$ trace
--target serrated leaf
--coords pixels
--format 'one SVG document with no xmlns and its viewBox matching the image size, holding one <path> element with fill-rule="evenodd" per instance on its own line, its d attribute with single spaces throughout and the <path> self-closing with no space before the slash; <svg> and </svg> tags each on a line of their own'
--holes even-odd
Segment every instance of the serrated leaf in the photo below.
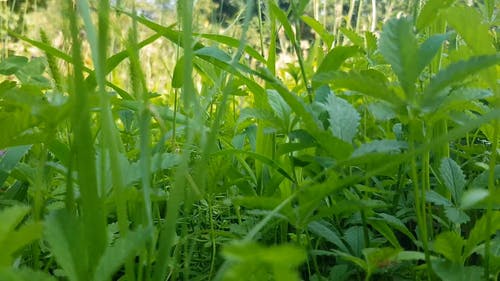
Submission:
<svg viewBox="0 0 500 281">
<path fill-rule="evenodd" d="M 360 123 L 360 115 L 356 110 L 350 103 L 343 99 L 332 94 L 328 97 L 326 105 L 329 116 L 330 128 L 331 131 L 334 136 L 345 141 L 351 144 L 353 139 L 357 133 L 358 127 Z"/>
<path fill-rule="evenodd" d="M 500 54 L 493 55 L 487 55 L 471 57 L 467 60 L 460 61 L 452 64 L 442 70 L 432 79 L 430 83 L 425 89 L 423 94 L 424 98 L 433 98 L 447 87 L 453 84 L 463 82 L 464 79 L 480 71 L 500 63 Z"/>
<path fill-rule="evenodd" d="M 386 139 L 384 140 L 376 140 L 366 143 L 364 143 L 359 147 L 352 153 L 351 157 L 360 157 L 364 155 L 376 153 L 386 153 L 384 154 L 393 153 L 400 153 L 402 149 L 407 149 L 408 145 L 405 141 L 390 140 Z"/>
<path fill-rule="evenodd" d="M 458 208 L 452 206 L 450 207 L 445 207 L 445 213 L 448 219 L 455 224 L 458 225 L 466 223 L 470 221 L 470 217 L 462 210 Z"/>
<path fill-rule="evenodd" d="M 380 51 L 384 58 L 389 62 L 401 85 L 406 94 L 412 96 L 415 91 L 415 83 L 419 73 L 419 64 L 418 60 L 419 50 L 417 41 L 411 20 L 407 18 L 400 18 L 398 19 L 391 19 L 384 25 L 379 44 Z"/>
<path fill-rule="evenodd" d="M 451 202 L 446 198 L 436 192 L 432 190 L 426 192 L 426 201 L 441 206 L 450 207 L 448 206 L 453 206 L 452 202 Z"/>
<path fill-rule="evenodd" d="M 57 262 L 61 267 L 70 281 L 78 281 L 89 280 L 90 276 L 88 276 L 89 271 L 87 267 L 87 256 L 82 242 L 85 241 L 83 234 L 83 228 L 81 222 L 74 217 L 63 211 L 58 211 L 49 215 L 46 220 L 45 237 Z"/>
<path fill-rule="evenodd" d="M 341 27 L 340 30 L 344 35 L 346 37 L 355 45 L 361 47 L 365 46 L 364 45 L 364 38 L 358 34 L 355 30 L 343 27 Z"/>
<path fill-rule="evenodd" d="M 455 263 L 460 264 L 463 262 L 462 257 L 462 253 L 465 242 L 463 238 L 458 233 L 451 231 L 445 232 L 438 235 L 435 240 L 433 245 L 434 251 L 442 255 L 449 260 Z"/>
<path fill-rule="evenodd" d="M 453 160 L 449 158 L 444 158 L 446 159 L 442 159 L 439 170 L 445 186 L 446 186 L 451 193 L 453 201 L 457 204 L 461 198 L 463 191 L 465 187 L 466 180 L 462 170 L 458 164 Z"/>
</svg>

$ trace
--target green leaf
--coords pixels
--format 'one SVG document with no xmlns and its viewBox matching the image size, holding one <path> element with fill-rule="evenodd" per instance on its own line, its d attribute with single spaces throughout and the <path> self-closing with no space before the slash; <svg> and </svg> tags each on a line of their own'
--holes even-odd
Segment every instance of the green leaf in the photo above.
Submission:
<svg viewBox="0 0 500 281">
<path fill-rule="evenodd" d="M 14 74 L 23 68 L 28 62 L 28 58 L 21 56 L 9 56 L 9 57 L 1 61 L 0 62 L 0 74 L 3 75 L 12 75 Z"/>
<path fill-rule="evenodd" d="M 367 263 L 367 273 L 368 277 L 375 272 L 380 268 L 384 268 L 390 265 L 395 259 L 401 250 L 399 249 L 385 247 L 383 248 L 367 248 L 363 249 L 363 254 Z"/>
<path fill-rule="evenodd" d="M 450 261 L 457 264 L 463 264 L 462 253 L 465 242 L 463 238 L 458 233 L 451 231 L 448 232 L 445 232 L 438 235 L 435 240 L 433 245 L 434 251 L 442 255 Z"/>
<path fill-rule="evenodd" d="M 451 6 L 456 0 L 430 0 L 425 3 L 417 19 L 416 24 L 417 30 L 421 30 L 431 24 L 438 18 L 442 11 Z"/>
<path fill-rule="evenodd" d="M 433 268 L 436 274 L 444 281 L 462 281 L 481 280 L 482 278 L 483 268 L 478 266 L 465 266 L 447 261 L 438 260 L 434 260 L 432 263 Z"/>
<path fill-rule="evenodd" d="M 151 230 L 143 229 L 139 229 L 128 233 L 123 237 L 118 238 L 114 243 L 114 244 L 106 249 L 97 266 L 93 280 L 98 281 L 103 281 L 110 280 L 112 276 L 128 258 L 133 257 L 139 250 L 143 249 L 146 240 L 149 239 Z"/>
<path fill-rule="evenodd" d="M 321 63 L 313 77 L 314 82 L 314 76 L 319 76 L 323 73 L 333 72 L 338 70 L 345 61 L 350 58 L 355 56 L 360 53 L 359 47 L 349 46 L 339 46 L 332 49 L 325 57 Z M 314 87 L 319 86 L 317 85 L 313 85 Z"/>
<path fill-rule="evenodd" d="M 340 30 L 344 35 L 346 37 L 355 45 L 359 47 L 363 47 L 364 45 L 364 38 L 355 31 L 355 30 L 343 27 L 341 27 Z"/>
<path fill-rule="evenodd" d="M 322 223 L 318 222 L 311 222 L 308 226 L 309 231 L 323 238 L 327 241 L 333 244 L 338 247 L 339 250 L 345 252 L 349 252 L 348 248 L 346 246 L 337 233 L 333 230 L 329 228 Z"/>
<path fill-rule="evenodd" d="M 173 73 L 172 82 L 171 81 L 172 88 L 182 88 L 182 87 L 184 84 L 184 58 L 185 57 L 181 56 L 176 63 L 174 69 Z"/>
<path fill-rule="evenodd" d="M 290 124 L 291 116 L 292 112 L 290 107 L 276 90 L 267 90 L 267 94 L 269 105 L 270 105 L 272 109 L 274 114 L 282 121 L 286 127 Z M 287 127 L 284 128 L 287 129 Z"/>
<path fill-rule="evenodd" d="M 70 281 L 79 281 L 90 280 L 88 265 L 87 253 L 82 242 L 85 241 L 83 227 L 80 220 L 64 211 L 57 211 L 49 215 L 46 220 L 45 237 L 57 262 L 61 267 Z M 94 260 L 100 257 L 92 257 Z"/>
<path fill-rule="evenodd" d="M 413 241 L 417 241 L 415 237 L 409 230 L 403 222 L 398 218 L 389 214 L 381 213 L 377 215 L 388 224 L 395 229 L 399 231 L 404 234 Z"/>
<path fill-rule="evenodd" d="M 460 205 L 462 209 L 466 210 L 467 209 L 472 208 L 485 199 L 489 196 L 489 194 L 488 190 L 484 189 L 470 189 L 465 191 L 461 199 Z"/>
<path fill-rule="evenodd" d="M 361 157 L 365 155 L 377 153 L 388 154 L 400 153 L 403 149 L 407 149 L 408 145 L 407 142 L 394 140 L 385 139 L 383 140 L 375 140 L 370 142 L 364 143 L 359 147 L 352 153 L 351 157 Z"/>
<path fill-rule="evenodd" d="M 432 99 L 428 102 L 424 104 L 431 104 L 433 99 L 442 91 L 447 87 L 453 84 L 463 82 L 464 79 L 480 71 L 500 63 L 500 54 L 496 54 L 494 55 L 487 55 L 472 57 L 467 60 L 460 61 L 452 64 L 442 70 L 434 77 L 432 79 L 430 83 L 425 89 L 423 95 L 425 99 Z"/>
<path fill-rule="evenodd" d="M 31 147 L 31 144 L 26 146 L 22 146 L 12 147 L 5 150 L 2 157 L 0 161 L 0 186 L 2 186 L 12 170 L 27 153 Z"/>
<path fill-rule="evenodd" d="M 301 15 L 301 20 L 313 29 L 320 37 L 326 44 L 328 50 L 332 47 L 334 39 L 334 36 L 328 32 L 328 30 L 320 23 L 315 19 L 311 17 L 306 15 Z"/>
<path fill-rule="evenodd" d="M 403 99 L 396 94 L 388 85 L 387 79 L 383 73 L 373 69 L 361 71 L 362 72 L 352 71 L 348 73 L 342 72 L 331 72 L 321 73 L 313 77 L 313 82 L 324 83 L 331 83 L 336 89 L 343 88 L 355 91 L 368 96 L 383 100 L 397 108 L 403 104 Z"/>
<path fill-rule="evenodd" d="M 386 238 L 389 243 L 394 247 L 397 248 L 401 248 L 401 246 L 397 238 L 389 225 L 382 220 L 378 219 L 368 219 L 368 223 L 376 230 Z"/>
<path fill-rule="evenodd" d="M 464 6 L 456 6 L 448 9 L 446 12 L 446 19 L 449 25 L 451 25 L 464 40 L 467 44 L 475 53 L 480 55 L 493 54 L 498 53 L 494 45 L 494 38 L 491 36 L 489 26 L 484 23 L 483 17 L 476 8 Z"/>
<path fill-rule="evenodd" d="M 439 170 L 440 170 L 441 176 L 445 185 L 451 193 L 453 201 L 458 204 L 462 196 L 465 186 L 466 182 L 465 177 L 461 168 L 455 161 L 450 158 L 442 159 Z"/>
<path fill-rule="evenodd" d="M 433 190 L 431 190 L 426 192 L 426 201 L 432 203 L 436 204 L 436 205 L 448 207 L 453 206 L 453 203 L 449 200 Z"/>
<path fill-rule="evenodd" d="M 384 25 L 379 44 L 380 52 L 390 64 L 400 83 L 403 89 L 409 97 L 413 96 L 415 89 L 415 83 L 419 73 L 419 50 L 413 26 L 412 20 L 407 18 L 400 18 L 398 19 L 391 19 Z"/>
<path fill-rule="evenodd" d="M 333 135 L 338 138 L 348 143 L 352 143 L 353 139 L 357 133 L 358 127 L 360 123 L 360 115 L 352 105 L 347 101 L 332 94 L 329 96 L 325 105 L 327 109 L 329 116 L 330 129 Z"/>
<path fill-rule="evenodd" d="M 487 236 L 490 236 L 497 232 L 500 228 L 500 211 L 494 211 L 490 213 L 491 219 L 490 227 L 488 229 L 488 219 L 487 214 L 484 215 L 478 220 L 476 222 L 468 237 L 464 250 L 464 259 L 468 258 L 474 251 L 477 245 L 478 245 L 485 240 Z"/>
<path fill-rule="evenodd" d="M 417 76 L 423 71 L 426 66 L 430 64 L 432 60 L 441 48 L 442 44 L 448 39 L 449 35 L 447 34 L 437 34 L 439 35 L 434 35 L 428 38 L 420 47 L 418 51 L 418 67 L 416 68 Z"/>
<path fill-rule="evenodd" d="M 30 208 L 22 205 L 16 205 L 3 209 L 0 213 L 0 250 L 0 267 L 8 267 L 12 265 L 13 257 L 14 254 L 30 243 L 41 237 L 42 229 L 42 223 L 29 223 L 19 226 L 22 220 L 26 217 L 29 212 Z"/>
<path fill-rule="evenodd" d="M 57 279 L 44 272 L 38 271 L 34 271 L 28 268 L 9 268 L 0 268 L 0 280 L 11 281 L 55 281 Z"/>
<path fill-rule="evenodd" d="M 296 39 L 292 26 L 291 26 L 286 14 L 280 9 L 274 1 L 270 1 L 269 4 L 269 8 L 271 12 L 279 22 L 280 22 L 284 29 L 285 34 L 290 41 L 291 45 L 294 46 L 296 45 Z"/>
<path fill-rule="evenodd" d="M 301 249 L 291 245 L 282 245 L 265 247 L 255 243 L 241 242 L 236 242 L 225 247 L 222 252 L 223 255 L 231 264 L 224 274 L 223 280 L 266 280 L 268 279 L 280 281 L 299 281 L 300 279 L 295 269 L 306 260 L 306 253 Z"/>
<path fill-rule="evenodd" d="M 470 221 L 470 217 L 462 210 L 453 206 L 449 206 L 451 207 L 445 207 L 445 213 L 448 219 L 455 224 L 458 225 L 465 223 L 469 222 Z"/>
</svg>

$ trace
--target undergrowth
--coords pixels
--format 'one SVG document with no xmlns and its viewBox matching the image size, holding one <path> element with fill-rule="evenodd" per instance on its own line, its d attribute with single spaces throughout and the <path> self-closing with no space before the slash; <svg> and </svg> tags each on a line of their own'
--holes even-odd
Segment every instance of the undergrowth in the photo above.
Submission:
<svg viewBox="0 0 500 281">
<path fill-rule="evenodd" d="M 0 73 L 0 280 L 344 280 L 498 280 L 500 273 L 500 176 L 499 151 L 500 109 L 497 1 L 478 1 L 471 6 L 463 1 L 408 1 L 409 12 L 383 19 L 376 1 L 351 1 L 345 17 L 332 25 L 319 15 L 322 1 L 292 1 L 285 7 L 272 0 L 245 1 L 233 23 L 237 31 L 230 35 L 206 31 L 194 24 L 196 4 L 189 0 L 176 2 L 177 23 L 169 24 L 137 12 L 136 7 L 108 1 L 63 1 L 64 37 L 70 48 L 53 47 L 51 35 L 41 30 L 39 37 L 29 36 L 2 21 L 3 46 Z M 42 50 L 44 57 L 27 57 L 8 50 L 8 40 L 17 40 Z M 156 70 L 143 54 L 148 47 L 163 57 L 167 71 Z M 151 76 L 158 77 L 167 84 L 151 83 Z M 307 45 L 303 36 L 306 29 L 312 33 Z M 286 65 L 280 59 L 290 57 Z"/>
</svg>

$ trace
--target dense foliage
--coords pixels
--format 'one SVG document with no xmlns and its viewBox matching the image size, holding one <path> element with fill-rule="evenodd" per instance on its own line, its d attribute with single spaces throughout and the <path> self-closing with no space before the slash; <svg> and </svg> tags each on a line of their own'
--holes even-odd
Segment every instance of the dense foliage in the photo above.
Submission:
<svg viewBox="0 0 500 281">
<path fill-rule="evenodd" d="M 0 280 L 340 280 L 499 280 L 500 268 L 500 167 L 498 163 L 500 119 L 498 1 L 342 1 L 290 0 L 226 1 L 235 11 L 219 10 L 218 15 L 205 13 L 212 4 L 220 8 L 225 1 L 143 1 L 136 6 L 130 1 L 100 1 L 76 0 L 55 7 L 48 2 L 47 9 L 59 9 L 63 30 L 59 35 L 41 29 L 38 36 L 1 21 L 3 50 L 0 65 Z M 30 57 L 9 45 L 16 40 L 41 50 L 44 56 Z M 158 15 L 158 9 L 176 17 Z"/>
</svg>

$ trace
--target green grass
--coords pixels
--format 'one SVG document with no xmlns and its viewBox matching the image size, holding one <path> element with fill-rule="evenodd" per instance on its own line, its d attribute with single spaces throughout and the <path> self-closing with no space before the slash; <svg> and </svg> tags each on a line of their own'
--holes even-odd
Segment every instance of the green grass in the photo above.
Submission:
<svg viewBox="0 0 500 281">
<path fill-rule="evenodd" d="M 54 37 L 49 28 L 34 31 L 17 29 L 2 16 L 2 46 L 6 46 L 0 61 L 0 215 L 0 280 L 447 280 L 497 280 L 500 275 L 500 207 L 498 150 L 500 118 L 498 78 L 499 62 L 494 0 L 467 7 L 465 1 L 332 1 L 292 1 L 287 9 L 274 0 L 242 1 L 235 19 L 221 19 L 198 12 L 212 1 L 179 1 L 160 17 L 162 23 L 138 14 L 145 11 L 143 2 L 126 1 L 115 7 L 108 1 L 66 1 L 62 7 L 65 42 L 58 48 L 52 46 Z M 21 43 L 38 48 L 45 57 L 30 57 L 13 47 Z M 1 10 L 30 16 L 27 5 L 17 12 L 1 1 Z M 344 17 L 330 18 L 328 12 L 340 9 Z M 280 64 L 288 56 L 292 63 Z M 311 46 L 304 50 L 306 38 Z"/>
</svg>

